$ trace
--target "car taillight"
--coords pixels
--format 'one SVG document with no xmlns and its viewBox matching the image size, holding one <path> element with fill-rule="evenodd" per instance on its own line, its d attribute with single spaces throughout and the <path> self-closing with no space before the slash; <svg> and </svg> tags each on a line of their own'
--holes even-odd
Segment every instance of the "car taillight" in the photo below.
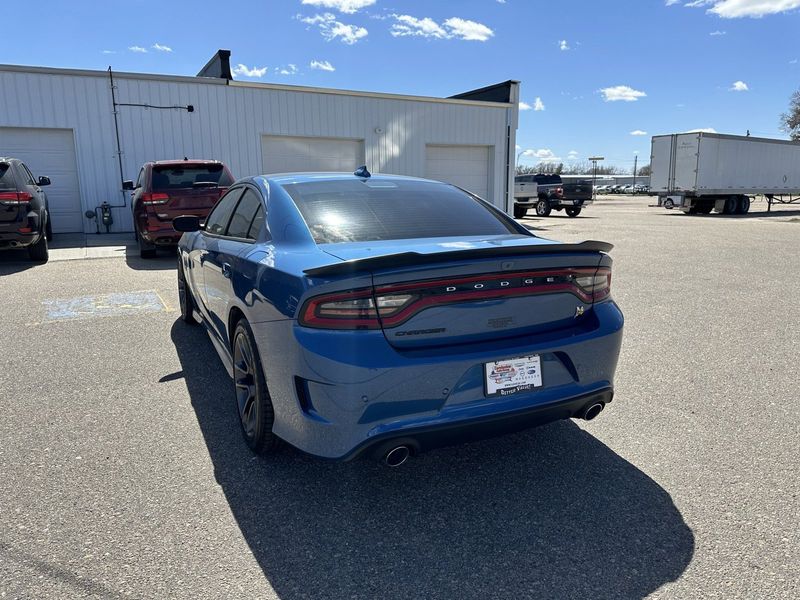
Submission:
<svg viewBox="0 0 800 600">
<path fill-rule="evenodd" d="M 144 193 L 141 198 L 142 204 L 145 205 L 155 205 L 166 204 L 169 199 L 169 195 L 165 193 Z"/>
<path fill-rule="evenodd" d="M 560 197 L 563 196 L 563 188 L 559 187 L 555 189 L 555 192 L 556 196 Z"/>
<path fill-rule="evenodd" d="M 556 270 L 494 274 L 379 286 L 375 290 L 363 289 L 322 295 L 309 299 L 300 311 L 299 324 L 309 327 L 329 329 L 375 329 L 398 326 L 427 307 L 510 297 L 518 297 L 557 293 L 570 293 L 588 304 L 604 299 L 610 295 L 611 270 L 607 268 L 571 268 Z"/>
<path fill-rule="evenodd" d="M 0 202 L 9 203 L 29 203 L 32 199 L 32 195 L 27 192 L 0 192 Z"/>
</svg>

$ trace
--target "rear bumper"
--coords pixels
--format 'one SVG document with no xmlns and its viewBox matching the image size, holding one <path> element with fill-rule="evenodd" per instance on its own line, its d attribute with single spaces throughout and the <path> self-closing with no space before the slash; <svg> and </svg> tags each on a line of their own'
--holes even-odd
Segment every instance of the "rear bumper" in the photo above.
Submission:
<svg viewBox="0 0 800 600">
<path fill-rule="evenodd" d="M 381 452 L 385 444 L 410 438 L 409 445 L 420 451 L 465 440 L 492 436 L 576 415 L 594 397 L 610 398 L 622 338 L 623 316 L 614 302 L 603 302 L 587 313 L 582 321 L 567 329 L 485 343 L 403 351 L 390 347 L 380 330 L 355 332 L 308 330 L 290 320 L 251 323 L 258 344 L 275 411 L 274 433 L 306 453 L 341 461 Z M 542 363 L 543 386 L 504 397 L 486 397 L 484 363 L 538 353 Z"/>
<path fill-rule="evenodd" d="M 568 199 L 560 198 L 555 200 L 550 203 L 561 207 L 575 207 L 582 206 L 588 202 L 584 199 Z"/>
<path fill-rule="evenodd" d="M 416 454 L 438 448 L 505 435 L 560 420 L 581 416 L 588 407 L 596 403 L 607 405 L 613 398 L 613 388 L 605 388 L 592 393 L 579 396 L 541 406 L 535 406 L 507 413 L 493 414 L 480 418 L 459 422 L 420 427 L 396 433 L 380 435 L 363 442 L 349 453 L 337 460 L 348 461 L 359 458 L 367 458 L 378 460 L 391 449 L 400 445 L 407 445 Z"/>
<path fill-rule="evenodd" d="M 39 241 L 43 234 L 42 232 L 36 232 L 28 234 L 24 234 L 16 232 L 0 231 L 0 248 L 17 247 L 26 247 L 34 244 Z"/>
</svg>

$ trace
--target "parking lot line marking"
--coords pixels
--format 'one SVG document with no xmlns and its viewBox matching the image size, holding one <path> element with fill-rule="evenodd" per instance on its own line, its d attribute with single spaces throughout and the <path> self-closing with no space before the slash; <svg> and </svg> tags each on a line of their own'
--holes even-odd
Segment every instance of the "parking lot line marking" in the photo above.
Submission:
<svg viewBox="0 0 800 600">
<path fill-rule="evenodd" d="M 123 293 L 114 293 L 95 296 L 87 296 L 68 299 L 56 299 L 43 301 L 46 313 L 43 321 L 55 321 L 84 319 L 100 317 L 129 315 L 145 312 L 160 312 L 169 310 L 167 306 L 156 291 L 146 291 Z"/>
<path fill-rule="evenodd" d="M 163 305 L 164 305 L 165 309 L 166 310 L 170 312 L 174 309 L 168 304 L 157 290 L 154 290 L 154 291 Z"/>
</svg>

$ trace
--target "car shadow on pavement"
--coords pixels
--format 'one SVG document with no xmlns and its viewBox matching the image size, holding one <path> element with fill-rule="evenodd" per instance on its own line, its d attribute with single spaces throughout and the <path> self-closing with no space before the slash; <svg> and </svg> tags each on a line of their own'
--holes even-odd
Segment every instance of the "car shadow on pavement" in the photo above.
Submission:
<svg viewBox="0 0 800 600">
<path fill-rule="evenodd" d="M 133 270 L 168 270 L 177 268 L 177 251 L 175 247 L 171 247 L 163 249 L 159 249 L 155 257 L 149 259 L 141 258 L 139 254 L 138 246 L 134 245 L 127 245 L 125 252 L 126 265 Z"/>
<path fill-rule="evenodd" d="M 0 277 L 24 271 L 43 264 L 30 259 L 27 250 L 23 249 L 0 249 Z"/>
<path fill-rule="evenodd" d="M 286 446 L 273 455 L 255 459 L 242 441 L 230 381 L 202 327 L 191 327 L 177 320 L 171 333 L 191 400 L 220 485 L 242 533 L 271 586 L 281 599 L 308 598 L 642 598 L 682 575 L 694 553 L 694 536 L 666 491 L 644 473 L 572 422 L 561 422 L 519 434 L 428 453 L 393 471 L 368 460 L 339 464 L 312 458 Z"/>
</svg>

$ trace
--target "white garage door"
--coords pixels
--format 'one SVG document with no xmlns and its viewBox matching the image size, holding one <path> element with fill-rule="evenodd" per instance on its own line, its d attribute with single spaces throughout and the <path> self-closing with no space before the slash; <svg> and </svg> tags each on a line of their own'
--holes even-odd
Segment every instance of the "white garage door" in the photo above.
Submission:
<svg viewBox="0 0 800 600">
<path fill-rule="evenodd" d="M 489 191 L 490 157 L 490 147 L 485 146 L 427 145 L 426 150 L 426 178 L 447 182 L 467 190 L 490 202 Z"/>
<path fill-rule="evenodd" d="M 0 127 L 0 155 L 20 159 L 27 165 L 37 179 L 42 175 L 50 177 L 52 184 L 44 189 L 47 195 L 54 232 L 83 232 L 83 223 L 74 140 L 72 130 L 63 129 L 14 128 Z"/>
<path fill-rule="evenodd" d="M 352 172 L 364 164 L 364 140 L 306 137 L 266 136 L 262 137 L 263 173 L 276 173 L 306 171 L 329 171 Z"/>
</svg>

